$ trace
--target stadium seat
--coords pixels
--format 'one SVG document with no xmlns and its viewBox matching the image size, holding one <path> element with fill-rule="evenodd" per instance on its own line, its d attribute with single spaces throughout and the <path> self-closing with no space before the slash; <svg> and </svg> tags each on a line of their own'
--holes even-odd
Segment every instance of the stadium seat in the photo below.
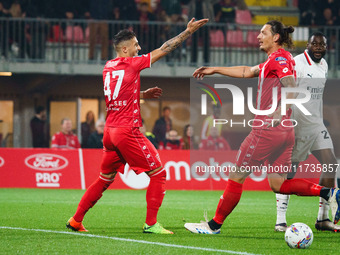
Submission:
<svg viewBox="0 0 340 255">
<path fill-rule="evenodd" d="M 212 47 L 223 47 L 225 42 L 224 35 L 222 31 L 223 30 L 211 30 L 210 33 L 210 42 Z"/>
<path fill-rule="evenodd" d="M 84 41 L 85 43 L 89 43 L 90 37 L 90 28 L 88 25 L 85 30 L 85 34 Z M 100 43 L 101 41 L 101 39 L 98 33 L 96 36 L 96 43 Z M 131 31 L 133 31 L 132 29 Z"/>
<path fill-rule="evenodd" d="M 252 24 L 252 20 L 250 11 L 248 10 L 236 10 L 236 19 L 235 21 L 237 24 L 248 25 Z"/>
<path fill-rule="evenodd" d="M 259 34 L 259 32 L 257 31 L 253 31 L 249 30 L 247 33 L 247 40 L 246 38 L 247 46 L 250 47 L 257 47 L 259 46 L 259 42 L 257 38 L 257 37 Z"/>
<path fill-rule="evenodd" d="M 81 43 L 84 41 L 84 36 L 83 29 L 79 26 L 67 26 L 66 29 L 66 42 L 70 42 Z"/>
<path fill-rule="evenodd" d="M 226 39 L 228 48 L 229 47 L 244 47 L 246 46 L 243 39 L 243 32 L 240 30 L 228 30 L 227 32 Z"/>
<path fill-rule="evenodd" d="M 52 29 L 50 35 L 49 41 L 52 42 L 62 42 L 63 40 L 63 32 L 62 28 L 58 25 L 53 25 L 51 29 Z"/>
</svg>

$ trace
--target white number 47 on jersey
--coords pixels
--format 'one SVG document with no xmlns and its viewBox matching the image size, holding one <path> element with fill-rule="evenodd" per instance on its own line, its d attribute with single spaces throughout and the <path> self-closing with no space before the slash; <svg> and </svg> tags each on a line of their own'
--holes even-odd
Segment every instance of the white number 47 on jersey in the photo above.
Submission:
<svg viewBox="0 0 340 255">
<path fill-rule="evenodd" d="M 114 87 L 114 92 L 112 96 L 112 100 L 115 100 L 118 96 L 121 86 L 125 72 L 124 70 L 118 70 L 116 71 L 112 71 L 112 79 L 114 79 L 117 75 L 118 77 L 117 82 L 115 88 Z M 104 86 L 104 95 L 107 96 L 108 96 L 108 101 L 111 101 L 111 93 L 112 95 L 111 86 L 110 84 L 111 82 L 110 72 L 107 72 L 106 74 Z"/>
</svg>

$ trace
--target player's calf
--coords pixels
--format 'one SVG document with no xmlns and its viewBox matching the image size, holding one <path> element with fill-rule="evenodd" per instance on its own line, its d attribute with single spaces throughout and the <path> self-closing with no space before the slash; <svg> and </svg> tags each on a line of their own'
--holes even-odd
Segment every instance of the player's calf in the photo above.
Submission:
<svg viewBox="0 0 340 255">
<path fill-rule="evenodd" d="M 151 226 L 157 223 L 157 217 L 158 211 L 162 203 L 165 194 L 165 190 L 166 172 L 164 168 L 161 169 L 148 174 L 150 178 L 150 182 L 146 192 L 147 210 L 146 221 L 145 223 L 149 226 Z"/>
<path fill-rule="evenodd" d="M 169 234 L 173 234 L 174 233 L 162 227 L 157 221 L 157 217 L 158 211 L 162 203 L 165 194 L 165 190 L 166 172 L 164 168 L 159 168 L 148 173 L 150 179 L 150 183 L 147 190 L 146 196 L 147 206 L 147 210 L 146 221 L 143 227 L 143 233 Z"/>
</svg>

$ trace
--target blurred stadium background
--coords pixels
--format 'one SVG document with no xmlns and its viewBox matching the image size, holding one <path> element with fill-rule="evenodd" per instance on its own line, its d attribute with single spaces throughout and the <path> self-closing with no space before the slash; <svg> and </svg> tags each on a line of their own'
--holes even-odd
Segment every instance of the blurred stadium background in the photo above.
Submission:
<svg viewBox="0 0 340 255">
<path fill-rule="evenodd" d="M 275 216 L 275 196 L 272 192 L 254 191 L 245 191 L 239 205 L 223 228 L 222 234 L 217 237 L 197 236 L 190 235 L 183 227 L 184 221 L 198 221 L 202 219 L 202 211 L 207 207 L 209 216 L 213 215 L 220 192 L 199 190 L 224 190 L 225 180 L 222 175 L 205 179 L 193 178 L 190 174 L 190 151 L 161 151 L 160 154 L 168 172 L 167 187 L 169 191 L 160 210 L 161 222 L 177 234 L 172 237 L 142 235 L 141 230 L 145 209 L 145 190 L 135 191 L 108 191 L 86 218 L 85 223 L 93 236 L 93 240 L 65 232 L 65 222 L 74 211 L 83 192 L 98 176 L 98 169 L 102 150 L 66 150 L 32 149 L 30 122 L 37 106 L 45 106 L 50 136 L 60 130 L 60 120 L 68 116 L 73 122 L 73 129 L 81 141 L 81 123 L 85 121 L 87 111 L 94 111 L 95 119 L 104 118 L 106 112 L 103 91 L 102 71 L 106 60 L 115 57 L 111 38 L 122 28 L 132 29 L 136 32 L 142 49 L 140 53 L 146 53 L 161 46 L 163 42 L 184 30 L 187 20 L 191 18 L 192 9 L 200 0 L 0 0 L 0 215 L 1 253 L 8 254 L 18 253 L 25 254 L 48 253 L 68 254 L 121 253 L 127 254 L 160 253 L 203 254 L 220 253 L 245 254 L 287 254 L 289 248 L 285 245 L 282 233 L 274 232 Z M 161 99 L 141 101 L 142 115 L 147 131 L 151 131 L 155 122 L 161 115 L 163 106 L 170 106 L 174 130 L 182 137 L 185 124 L 190 124 L 190 77 L 196 68 L 203 65 L 254 65 L 266 60 L 266 55 L 259 51 L 256 37 L 263 24 L 274 19 L 295 27 L 293 38 L 296 47 L 292 52 L 294 56 L 303 52 L 310 34 L 315 31 L 322 31 L 328 38 L 328 52 L 326 57 L 329 67 L 328 79 L 324 96 L 324 118 L 333 139 L 336 155 L 340 160 L 340 106 L 339 101 L 340 57 L 339 53 L 340 33 L 340 0 L 201 0 L 210 7 L 210 21 L 205 28 L 182 45 L 176 51 L 141 73 L 141 90 L 158 85 L 164 92 Z M 313 226 L 318 207 L 317 198 L 297 198 L 293 197 L 288 210 L 288 223 L 300 221 Z M 229 153 L 217 152 L 212 160 L 233 162 L 239 146 L 249 129 L 224 127 L 222 133 L 233 151 Z M 315 232 L 314 243 L 307 254 L 336 254 L 339 240 L 333 232 Z M 141 176 L 139 180 L 127 173 L 116 178 L 114 186 L 119 189 L 144 189 L 148 184 L 148 178 Z M 244 189 L 269 190 L 268 181 L 251 177 Z M 53 172 L 34 163 L 45 163 L 57 163 L 61 166 Z M 230 112 L 231 103 L 223 104 L 222 111 Z M 96 25 L 103 29 L 102 34 L 94 34 Z M 51 187 L 63 189 L 31 189 L 38 187 Z M 201 130 L 195 130 L 195 135 L 199 141 Z M 124 243 L 129 239 L 139 244 Z M 12 189 L 13 187 L 30 188 L 26 189 Z M 289 254 L 298 254 L 290 249 Z M 123 242 L 115 237 L 124 238 Z"/>
</svg>

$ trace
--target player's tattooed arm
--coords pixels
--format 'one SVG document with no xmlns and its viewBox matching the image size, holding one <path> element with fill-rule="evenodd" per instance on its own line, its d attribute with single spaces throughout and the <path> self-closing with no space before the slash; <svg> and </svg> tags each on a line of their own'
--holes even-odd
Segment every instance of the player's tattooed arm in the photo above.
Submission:
<svg viewBox="0 0 340 255">
<path fill-rule="evenodd" d="M 258 65 L 257 66 L 253 66 L 251 69 L 252 74 L 253 72 L 253 77 L 258 77 L 260 72 L 260 69 Z"/>
<path fill-rule="evenodd" d="M 157 61 L 174 50 L 175 49 L 180 45 L 193 33 L 208 22 L 208 19 L 202 19 L 197 21 L 196 22 L 194 18 L 189 21 L 186 30 L 181 33 L 173 38 L 167 41 L 159 48 L 151 52 L 151 63 L 153 63 Z"/>
<path fill-rule="evenodd" d="M 283 77 L 280 81 L 284 87 L 296 87 L 295 77 L 294 79 L 294 77 L 290 75 L 290 76 Z"/>
<path fill-rule="evenodd" d="M 296 79 L 292 76 L 285 76 L 287 77 L 283 77 L 280 81 L 284 87 L 289 87 L 293 88 L 297 87 L 295 80 Z M 295 99 L 298 95 L 298 93 L 290 92 L 289 91 L 286 95 L 286 98 L 289 99 Z M 291 107 L 291 105 L 289 104 L 287 104 L 287 109 Z"/>
<path fill-rule="evenodd" d="M 166 53 L 169 53 L 178 47 L 184 41 L 191 35 L 190 31 L 184 30 L 186 31 L 184 31 L 175 37 L 165 42 L 160 48 L 160 50 Z"/>
</svg>

